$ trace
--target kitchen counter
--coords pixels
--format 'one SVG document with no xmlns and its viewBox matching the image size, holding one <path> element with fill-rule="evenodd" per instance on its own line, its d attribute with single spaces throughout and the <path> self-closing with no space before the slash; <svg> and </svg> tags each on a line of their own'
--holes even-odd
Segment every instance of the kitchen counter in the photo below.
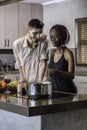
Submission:
<svg viewBox="0 0 87 130">
<path fill-rule="evenodd" d="M 3 80 L 5 78 L 11 79 L 12 81 L 17 80 L 15 79 L 19 77 L 19 73 L 16 69 L 16 71 L 7 71 L 3 72 L 5 71 L 0 72 L 0 80 Z"/>
<path fill-rule="evenodd" d="M 76 73 L 76 76 L 87 76 L 87 71 L 76 71 L 75 75 Z"/>
<path fill-rule="evenodd" d="M 67 97 L 58 98 L 52 99 L 29 100 L 26 96 L 19 97 L 18 98 L 16 94 L 8 95 L 4 94 L 0 94 L 0 130 L 9 130 L 7 129 L 16 130 L 56 130 L 66 130 L 64 129 L 71 130 L 86 130 L 87 128 L 87 94 L 72 95 Z"/>
<path fill-rule="evenodd" d="M 33 116 L 38 115 L 49 114 L 62 112 L 74 110 L 80 109 L 84 109 L 87 108 L 87 94 L 83 95 L 85 94 L 74 95 L 66 97 L 57 98 L 53 99 L 46 99 L 32 100 L 27 98 L 26 96 L 19 97 L 18 98 L 16 94 L 7 95 L 5 94 L 0 94 L 0 109 L 1 109 L 15 113 L 20 114 L 26 116 Z"/>
<path fill-rule="evenodd" d="M 17 70 L 10 70 L 8 71 L 0 71 L 0 75 L 13 74 L 19 74 L 19 71 Z"/>
</svg>

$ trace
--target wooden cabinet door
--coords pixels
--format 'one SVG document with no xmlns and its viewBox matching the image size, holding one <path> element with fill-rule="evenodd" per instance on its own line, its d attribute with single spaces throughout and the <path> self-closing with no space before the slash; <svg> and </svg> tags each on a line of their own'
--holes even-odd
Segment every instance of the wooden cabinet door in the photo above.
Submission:
<svg viewBox="0 0 87 130">
<path fill-rule="evenodd" d="M 1 6 L 0 9 L 0 49 L 3 49 L 4 47 L 5 40 L 4 35 L 5 31 L 4 20 L 5 19 L 4 16 L 4 6 Z"/>
<path fill-rule="evenodd" d="M 5 40 L 6 44 L 6 47 L 9 48 L 13 48 L 13 44 L 14 40 L 16 40 L 18 37 L 18 4 L 16 3 L 14 4 L 10 4 L 5 6 L 5 38 L 6 42 Z"/>
<path fill-rule="evenodd" d="M 31 7 L 31 18 L 37 18 L 41 20 L 42 22 L 43 20 L 43 6 L 39 4 L 32 4 Z"/>
<path fill-rule="evenodd" d="M 19 37 L 21 37 L 27 34 L 27 32 L 28 22 L 33 18 L 40 18 L 38 19 L 43 20 L 43 9 L 42 5 L 36 4 L 30 4 L 26 3 L 28 4 L 24 3 L 20 3 L 19 6 L 19 20 L 18 24 L 19 32 Z"/>
<path fill-rule="evenodd" d="M 19 33 L 19 37 L 21 37 L 27 34 L 27 31 L 28 23 L 31 18 L 31 5 L 29 4 L 24 4 L 20 3 L 19 6 L 19 19 L 18 23 Z"/>
</svg>

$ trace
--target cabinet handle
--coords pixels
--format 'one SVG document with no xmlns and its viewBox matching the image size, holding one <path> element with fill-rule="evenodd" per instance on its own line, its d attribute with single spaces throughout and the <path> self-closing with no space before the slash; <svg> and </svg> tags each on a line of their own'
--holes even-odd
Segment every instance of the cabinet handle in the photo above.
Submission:
<svg viewBox="0 0 87 130">
<path fill-rule="evenodd" d="M 5 46 L 9 46 L 9 39 L 5 39 Z"/>
<path fill-rule="evenodd" d="M 8 47 L 9 45 L 9 38 L 8 40 Z"/>
<path fill-rule="evenodd" d="M 5 38 L 5 42 L 4 46 L 6 46 L 6 40 Z"/>
</svg>

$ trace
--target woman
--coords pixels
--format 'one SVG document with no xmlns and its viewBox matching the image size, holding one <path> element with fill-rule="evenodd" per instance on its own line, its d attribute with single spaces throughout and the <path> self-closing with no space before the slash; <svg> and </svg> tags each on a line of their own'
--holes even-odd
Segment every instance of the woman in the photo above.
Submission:
<svg viewBox="0 0 87 130">
<path fill-rule="evenodd" d="M 65 46 L 67 43 L 68 45 L 69 39 L 70 41 L 70 36 L 68 31 L 66 27 L 62 25 L 57 25 L 57 24 L 53 26 L 50 30 L 50 39 L 54 47 L 55 48 L 56 46 L 56 49 L 53 50 L 51 54 L 50 61 L 48 65 L 48 74 L 50 75 L 52 83 L 52 97 L 58 97 L 65 96 L 69 95 L 65 93 L 77 93 L 77 90 L 75 85 L 73 81 L 74 75 L 74 71 L 75 67 L 74 63 L 74 59 L 72 51 Z"/>
</svg>

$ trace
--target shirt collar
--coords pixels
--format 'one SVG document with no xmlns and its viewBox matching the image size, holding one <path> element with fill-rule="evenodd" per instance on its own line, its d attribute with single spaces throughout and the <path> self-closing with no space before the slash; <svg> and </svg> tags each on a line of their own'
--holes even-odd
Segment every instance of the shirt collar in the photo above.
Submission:
<svg viewBox="0 0 87 130">
<path fill-rule="evenodd" d="M 26 34 L 24 42 L 23 47 L 29 47 L 27 40 L 30 41 L 28 34 L 27 36 Z M 34 43 L 33 48 L 34 48 L 40 43 L 38 42 L 39 43 Z M 31 47 L 30 46 L 30 48 L 31 48 Z"/>
</svg>

